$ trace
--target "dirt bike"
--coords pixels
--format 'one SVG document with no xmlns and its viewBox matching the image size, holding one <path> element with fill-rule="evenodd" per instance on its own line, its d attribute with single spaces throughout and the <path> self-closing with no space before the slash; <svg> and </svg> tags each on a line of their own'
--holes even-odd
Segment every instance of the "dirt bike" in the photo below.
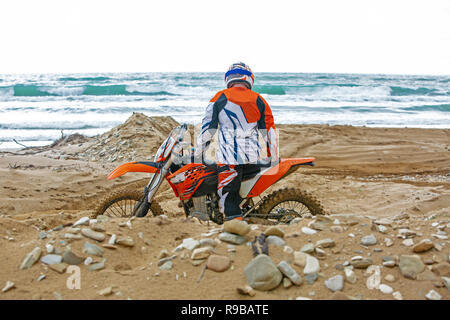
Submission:
<svg viewBox="0 0 450 320">
<path fill-rule="evenodd" d="M 100 214 L 112 216 L 131 217 L 131 216 L 144 217 L 150 211 L 155 216 L 162 214 L 163 210 L 154 198 L 164 179 L 168 182 L 179 199 L 187 217 L 196 217 L 202 220 L 210 220 L 218 224 L 223 224 L 223 215 L 219 211 L 217 188 L 218 182 L 217 165 L 213 164 L 194 163 L 192 143 L 183 141 L 188 125 L 182 125 L 173 129 L 159 148 L 152 162 L 148 161 L 142 161 L 126 163 L 119 166 L 107 176 L 108 180 L 114 179 L 130 172 L 146 172 L 154 174 L 143 191 L 124 189 L 112 194 L 105 199 L 95 213 L 94 217 Z M 245 165 L 240 191 L 241 205 L 244 219 L 248 221 L 261 220 L 270 221 L 274 223 L 288 223 L 296 217 L 302 217 L 307 214 L 312 215 L 324 214 L 324 210 L 318 200 L 304 191 L 292 188 L 287 188 L 275 191 L 255 203 L 254 199 L 276 182 L 294 172 L 301 166 L 313 166 L 316 158 L 289 158 L 281 159 L 275 164 L 269 162 Z"/>
</svg>

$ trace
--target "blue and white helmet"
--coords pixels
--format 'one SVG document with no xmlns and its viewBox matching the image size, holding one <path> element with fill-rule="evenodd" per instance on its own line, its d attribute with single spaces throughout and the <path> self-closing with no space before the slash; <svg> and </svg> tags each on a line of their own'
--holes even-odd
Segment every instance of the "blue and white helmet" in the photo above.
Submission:
<svg viewBox="0 0 450 320">
<path fill-rule="evenodd" d="M 254 82 L 254 76 L 249 66 L 242 62 L 237 62 L 230 66 L 228 70 L 225 75 L 225 82 L 228 89 L 233 83 L 242 83 L 246 84 L 249 89 L 252 89 Z"/>
</svg>

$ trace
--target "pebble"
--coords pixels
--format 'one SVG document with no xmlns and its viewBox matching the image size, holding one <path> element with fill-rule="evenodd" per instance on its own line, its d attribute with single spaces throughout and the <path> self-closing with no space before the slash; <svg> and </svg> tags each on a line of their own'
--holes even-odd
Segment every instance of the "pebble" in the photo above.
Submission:
<svg viewBox="0 0 450 320">
<path fill-rule="evenodd" d="M 214 247 L 216 246 L 216 242 L 212 239 L 208 239 L 210 238 L 206 239 L 200 239 L 200 246 L 205 247 L 205 246 Z"/>
<path fill-rule="evenodd" d="M 210 255 L 207 261 L 206 265 L 208 269 L 217 272 L 223 272 L 227 270 L 231 265 L 231 261 L 228 257 L 224 256 L 216 255 Z"/>
<path fill-rule="evenodd" d="M 278 268 L 283 274 L 285 276 L 293 283 L 298 286 L 302 284 L 302 279 L 294 269 L 285 261 L 281 261 L 278 265 Z"/>
<path fill-rule="evenodd" d="M 288 279 L 290 278 L 284 277 L 282 283 L 283 283 L 283 287 L 286 288 L 286 289 L 291 287 L 292 285 L 293 287 L 293 283 Z"/>
<path fill-rule="evenodd" d="M 345 268 L 344 271 L 346 281 L 352 284 L 355 284 L 357 282 L 357 278 L 355 272 L 349 268 Z"/>
<path fill-rule="evenodd" d="M 46 276 L 47 275 L 44 274 L 40 275 L 37 279 L 38 283 L 39 282 L 46 278 Z"/>
<path fill-rule="evenodd" d="M 83 253 L 90 255 L 93 255 L 101 257 L 103 256 L 104 250 L 100 247 L 94 244 L 92 244 L 88 242 L 87 241 L 84 245 L 83 249 Z"/>
<path fill-rule="evenodd" d="M 66 249 L 63 255 L 62 260 L 64 262 L 70 265 L 78 265 L 82 263 L 83 262 L 83 258 L 79 257 L 75 254 L 69 249 Z"/>
<path fill-rule="evenodd" d="M 110 245 L 114 245 L 117 238 L 117 235 L 116 234 L 112 234 L 108 242 Z"/>
<path fill-rule="evenodd" d="M 283 252 L 290 254 L 291 254 L 295 251 L 289 246 L 285 245 L 283 249 Z"/>
<path fill-rule="evenodd" d="M 364 269 L 368 267 L 373 264 L 373 262 L 372 260 L 368 258 L 364 258 L 364 259 L 353 261 L 351 263 L 352 266 L 357 269 Z"/>
<path fill-rule="evenodd" d="M 246 235 L 250 230 L 250 227 L 246 221 L 236 220 L 229 220 L 231 221 L 226 221 L 223 226 L 225 232 L 226 232 L 242 236 Z"/>
<path fill-rule="evenodd" d="M 441 298 L 442 298 L 440 294 L 434 290 L 430 290 L 425 296 L 428 300 L 441 300 Z"/>
<path fill-rule="evenodd" d="M 319 262 L 315 257 L 308 255 L 307 254 L 306 260 L 306 264 L 304 268 L 303 272 L 305 275 L 313 273 L 318 273 L 320 270 L 320 266 Z"/>
<path fill-rule="evenodd" d="M 48 265 L 61 263 L 62 261 L 62 256 L 53 254 L 49 254 L 44 256 L 40 259 L 40 263 L 41 262 Z"/>
<path fill-rule="evenodd" d="M 91 271 L 95 271 L 100 270 L 105 268 L 105 264 L 106 260 L 104 257 L 101 262 L 94 264 L 91 265 L 87 268 Z"/>
<path fill-rule="evenodd" d="M 90 218 L 88 217 L 83 217 L 81 218 L 72 225 L 72 227 L 75 227 L 79 225 L 88 225 L 89 223 Z"/>
<path fill-rule="evenodd" d="M 93 261 L 94 260 L 90 257 L 87 257 L 84 261 L 84 265 L 86 265 L 86 266 L 91 264 Z"/>
<path fill-rule="evenodd" d="M 361 239 L 361 244 L 367 246 L 373 245 L 377 244 L 377 240 L 375 236 L 373 235 L 369 235 L 364 237 Z"/>
<path fill-rule="evenodd" d="M 158 260 L 157 266 L 160 266 L 164 264 L 168 261 L 174 260 L 177 256 L 176 255 L 172 255 L 172 256 L 159 259 L 159 262 Z"/>
<path fill-rule="evenodd" d="M 394 294 L 392 294 L 394 298 L 394 299 L 399 300 L 403 300 L 402 294 L 398 291 L 394 292 L 392 293 Z"/>
<path fill-rule="evenodd" d="M 393 288 L 389 286 L 384 284 L 380 284 L 379 287 L 379 289 L 382 293 L 387 294 L 392 294 L 393 292 Z"/>
<path fill-rule="evenodd" d="M 448 277 L 446 277 L 442 276 L 441 279 L 442 279 L 445 286 L 449 291 L 450 289 L 450 278 Z"/>
<path fill-rule="evenodd" d="M 247 295 L 252 297 L 256 295 L 256 293 L 253 289 L 253 288 L 248 285 L 243 286 L 245 287 L 239 287 L 237 288 L 237 292 L 242 295 Z"/>
<path fill-rule="evenodd" d="M 164 250 L 161 250 L 158 256 L 158 259 L 162 259 L 168 257 L 169 254 L 167 250 L 166 249 L 162 249 Z"/>
<path fill-rule="evenodd" d="M 63 263 L 57 263 L 55 264 L 51 264 L 50 263 L 49 268 L 61 274 L 64 273 L 67 267 L 67 264 Z"/>
<path fill-rule="evenodd" d="M 219 235 L 219 239 L 222 241 L 237 245 L 240 245 L 246 242 L 246 238 L 242 236 L 239 235 L 226 232 L 224 232 Z"/>
<path fill-rule="evenodd" d="M 387 227 L 383 226 L 384 225 L 380 225 L 378 226 L 377 227 L 378 231 L 381 233 L 386 233 L 387 231 Z"/>
<path fill-rule="evenodd" d="M 134 240 L 129 236 L 125 237 L 120 237 L 116 239 L 115 243 L 124 246 L 129 247 L 133 247 L 134 245 Z"/>
<path fill-rule="evenodd" d="M 271 235 L 266 238 L 266 240 L 267 244 L 271 245 L 275 245 L 280 247 L 284 247 L 286 245 L 285 241 L 281 238 L 277 236 L 273 235 Z"/>
<path fill-rule="evenodd" d="M 330 248 L 335 246 L 335 243 L 333 239 L 328 238 L 326 239 L 320 240 L 316 242 L 315 247 L 322 248 Z"/>
<path fill-rule="evenodd" d="M 306 275 L 305 276 L 305 280 L 307 284 L 312 285 L 318 278 L 318 273 L 311 273 Z"/>
<path fill-rule="evenodd" d="M 343 227 L 339 226 L 338 226 L 334 225 L 336 226 L 331 226 L 330 229 L 332 232 L 337 233 L 343 233 L 344 231 Z"/>
<path fill-rule="evenodd" d="M 283 277 L 282 274 L 273 262 L 266 254 L 260 254 L 250 261 L 245 268 L 244 271 L 247 281 L 251 287 L 258 290 L 265 291 L 273 289 L 277 287 L 281 282 Z"/>
<path fill-rule="evenodd" d="M 35 247 L 31 252 L 27 254 L 20 267 L 20 270 L 27 269 L 28 269 L 37 262 L 41 255 L 42 251 L 40 247 Z"/>
<path fill-rule="evenodd" d="M 50 244 L 46 244 L 45 248 L 46 246 L 47 253 L 52 254 L 54 251 L 54 246 Z"/>
<path fill-rule="evenodd" d="M 183 245 L 181 246 L 187 250 L 191 251 L 195 249 L 200 246 L 200 242 L 197 240 L 192 239 L 194 238 L 188 238 L 184 239 L 181 245 Z"/>
<path fill-rule="evenodd" d="M 98 294 L 104 296 L 108 296 L 112 294 L 113 292 L 113 287 L 111 286 L 106 288 L 105 288 L 99 291 Z"/>
<path fill-rule="evenodd" d="M 414 245 L 413 239 L 406 239 L 402 241 L 402 244 L 408 247 L 409 247 Z"/>
<path fill-rule="evenodd" d="M 3 293 L 8 291 L 14 288 L 15 286 L 15 284 L 14 283 L 10 281 L 6 281 L 6 283 L 3 289 L 2 290 Z"/>
<path fill-rule="evenodd" d="M 338 275 L 334 276 L 325 281 L 325 286 L 333 292 L 338 291 L 342 291 L 344 286 L 344 277 L 341 275 Z"/>
<path fill-rule="evenodd" d="M 326 255 L 325 251 L 319 248 L 315 248 L 315 252 L 316 256 L 322 258 L 326 256 Z"/>
<path fill-rule="evenodd" d="M 160 267 L 161 270 L 165 270 L 168 271 L 172 269 L 173 268 L 173 264 L 172 261 L 168 261 L 166 262 L 162 265 Z"/>
<path fill-rule="evenodd" d="M 84 235 L 84 236 L 100 242 L 104 240 L 105 239 L 105 235 L 102 233 L 94 231 L 88 228 L 82 228 L 81 230 L 81 234 Z"/>
<path fill-rule="evenodd" d="M 203 248 L 198 248 L 194 250 L 191 256 L 192 261 L 193 260 L 197 260 L 204 259 L 208 258 L 211 253 L 212 249 L 211 247 L 201 247 Z"/>
<path fill-rule="evenodd" d="M 413 247 L 413 252 L 418 253 L 422 253 L 434 248 L 434 246 L 433 242 L 429 239 L 423 239 Z"/>
<path fill-rule="evenodd" d="M 285 233 L 279 228 L 277 227 L 270 227 L 263 233 L 267 236 L 276 236 L 282 238 L 284 238 Z"/>
<path fill-rule="evenodd" d="M 74 240 L 78 240 L 82 239 L 82 236 L 79 234 L 65 233 L 63 237 L 66 239 Z"/>
<path fill-rule="evenodd" d="M 317 231 L 307 227 L 302 227 L 301 230 L 304 234 L 311 235 L 317 233 Z"/>
<path fill-rule="evenodd" d="M 401 257 L 400 255 L 399 267 L 402 274 L 405 278 L 416 279 L 417 275 L 422 272 L 425 268 L 425 266 L 422 261 L 420 257 L 416 255 L 402 255 Z"/>
<path fill-rule="evenodd" d="M 385 280 L 389 282 L 393 282 L 395 281 L 395 277 L 391 274 L 389 274 L 385 276 L 384 279 Z"/>
<path fill-rule="evenodd" d="M 306 253 L 310 254 L 308 253 L 313 253 L 315 248 L 314 244 L 310 243 L 306 244 L 299 250 L 302 252 Z"/>
</svg>

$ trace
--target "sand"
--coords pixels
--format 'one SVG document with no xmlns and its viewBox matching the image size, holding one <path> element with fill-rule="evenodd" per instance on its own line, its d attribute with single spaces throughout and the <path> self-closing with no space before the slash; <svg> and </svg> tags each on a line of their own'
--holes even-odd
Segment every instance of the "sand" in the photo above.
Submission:
<svg viewBox="0 0 450 320">
<path fill-rule="evenodd" d="M 316 125 L 279 125 L 281 157 L 316 157 L 316 167 L 303 168 L 271 187 L 265 194 L 284 187 L 295 187 L 310 192 L 320 200 L 330 217 L 342 221 L 349 215 L 359 220 L 357 225 L 342 225 L 346 231 L 338 233 L 327 230 L 311 235 L 300 234 L 301 227 L 308 225 L 312 220 L 307 218 L 297 224 L 279 226 L 286 232 L 285 243 L 297 251 L 309 241 L 332 238 L 341 252 L 325 249 L 327 256 L 319 261 L 323 269 L 314 285 L 304 284 L 286 289 L 281 285 L 275 290 L 258 293 L 253 297 L 239 295 L 236 288 L 247 284 L 243 270 L 252 258 L 252 251 L 247 245 L 237 246 L 232 268 L 222 273 L 207 270 L 198 283 L 203 266 L 193 266 L 188 256 L 182 260 L 178 252 L 171 271 L 161 271 L 157 265 L 159 252 L 166 248 L 170 253 L 186 237 L 201 239 L 201 234 L 220 227 L 211 222 L 209 226 L 196 220 L 186 220 L 168 184 L 164 183 L 156 198 L 169 218 L 167 223 L 153 217 L 133 220 L 133 230 L 117 225 L 122 219 L 108 221 L 108 232 L 131 236 L 136 244 L 131 248 L 105 249 L 106 269 L 99 271 L 89 271 L 85 265 L 81 266 L 82 277 L 80 290 L 70 290 L 65 286 L 69 274 L 59 274 L 39 262 L 27 270 L 18 270 L 27 253 L 38 245 L 44 250 L 49 239 L 39 240 L 40 231 L 75 222 L 79 218 L 90 215 L 110 192 L 125 187 L 139 189 L 146 184 L 148 175 L 139 173 L 129 174 L 113 181 L 106 180 L 107 174 L 121 162 L 150 159 L 176 122 L 170 117 L 148 117 L 135 113 L 126 123 L 100 136 L 63 138 L 53 146 L 0 153 L 0 288 L 8 281 L 14 282 L 15 288 L 0 294 L 0 299 L 55 299 L 55 291 L 65 299 L 292 299 L 300 296 L 315 299 L 330 299 L 333 293 L 325 287 L 324 281 L 337 274 L 344 274 L 334 267 L 356 255 L 369 256 L 381 266 L 382 256 L 412 254 L 412 249 L 403 245 L 402 240 L 396 237 L 398 228 L 405 226 L 420 233 L 413 241 L 429 238 L 441 247 L 420 254 L 422 260 L 434 260 L 432 267 L 441 264 L 448 265 L 449 241 L 435 238 L 436 228 L 430 224 L 437 222 L 447 233 L 450 216 L 450 130 L 435 129 L 380 128 Z M 438 284 L 439 280 L 418 281 L 404 278 L 396 268 L 382 268 L 382 278 L 390 273 L 397 279 L 392 284 L 382 281 L 401 293 L 404 299 L 424 299 L 429 290 L 436 290 L 445 300 L 450 298 L 448 289 Z M 367 288 L 365 270 L 355 270 L 359 281 L 355 284 L 346 283 L 343 292 L 354 299 L 394 299 L 391 295 Z M 382 218 L 391 218 L 404 212 L 409 218 L 393 224 L 385 235 L 371 229 L 371 220 Z M 362 236 L 374 233 L 383 252 L 374 252 L 372 247 L 362 247 L 359 242 Z M 294 259 L 281 248 L 270 245 L 269 254 L 275 263 Z M 84 239 L 70 242 L 71 250 L 83 257 Z M 65 249 L 61 242 L 62 231 L 50 233 L 59 248 Z M 105 297 L 97 292 L 112 285 L 117 286 L 112 295 Z M 248 241 L 266 229 L 266 225 L 256 225 L 258 229 L 248 235 Z M 219 254 L 227 255 L 227 246 L 223 242 L 214 249 Z M 393 247 L 384 247 L 383 240 L 387 236 L 395 242 Z M 36 281 L 41 274 L 47 275 L 43 281 Z M 300 274 L 303 268 L 293 266 Z"/>
</svg>

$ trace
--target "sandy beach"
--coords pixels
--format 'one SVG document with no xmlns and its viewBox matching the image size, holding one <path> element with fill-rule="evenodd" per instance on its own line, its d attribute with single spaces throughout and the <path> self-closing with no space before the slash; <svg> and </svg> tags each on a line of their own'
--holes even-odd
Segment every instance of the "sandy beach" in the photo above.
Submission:
<svg viewBox="0 0 450 320">
<path fill-rule="evenodd" d="M 286 187 L 295 187 L 311 193 L 320 200 L 327 213 L 323 228 L 310 235 L 302 233 L 302 227 L 313 227 L 317 219 L 304 219 L 295 224 L 276 226 L 284 232 L 284 243 L 296 252 L 306 244 L 329 238 L 335 241 L 333 246 L 311 254 L 320 261 L 320 271 L 314 284 L 307 283 L 301 266 L 296 265 L 293 253 L 281 246 L 269 245 L 269 255 L 276 265 L 283 260 L 290 262 L 303 279 L 303 284 L 286 288 L 281 284 L 274 290 L 257 292 L 253 297 L 239 294 L 237 288 L 247 285 L 243 269 L 253 258 L 251 248 L 244 244 L 236 247 L 231 255 L 231 267 L 225 272 L 206 271 L 199 282 L 204 263 L 194 266 L 189 251 L 171 252 L 186 238 L 203 239 L 208 232 L 222 227 L 186 219 L 169 185 L 165 182 L 156 198 L 168 218 L 150 217 L 132 220 L 132 228 L 118 225 L 127 219 L 110 219 L 104 222 L 106 235 L 130 236 L 134 242 L 132 248 L 118 245 L 116 249 L 104 248 L 105 269 L 91 272 L 86 265 L 81 264 L 81 289 L 67 289 L 66 282 L 70 274 L 57 272 L 39 261 L 27 270 L 18 270 L 26 255 L 39 246 L 44 257 L 49 242 L 62 253 L 69 244 L 72 252 L 84 259 L 89 256 L 82 251 L 87 238 L 68 240 L 63 237 L 69 226 L 50 232 L 53 228 L 72 223 L 93 213 L 109 193 L 124 187 L 139 189 L 146 185 L 148 174 L 129 174 L 112 181 L 106 180 L 107 173 L 123 162 L 150 159 L 169 132 L 178 123 L 170 117 L 149 117 L 136 113 L 123 124 L 99 136 L 92 137 L 76 136 L 60 140 L 52 146 L 0 152 L 0 288 L 10 281 L 15 287 L 0 293 L 0 299 L 217 299 L 294 299 L 301 297 L 316 299 L 348 298 L 353 299 L 395 299 L 399 296 L 366 286 L 373 268 L 353 269 L 357 280 L 353 283 L 346 280 L 342 291 L 333 293 L 325 284 L 326 280 L 336 275 L 344 275 L 343 266 L 356 256 L 371 259 L 371 266 L 379 266 L 381 282 L 401 294 L 403 299 L 425 299 L 432 289 L 444 300 L 450 299 L 448 278 L 450 274 L 448 233 L 450 228 L 450 129 L 377 128 L 318 125 L 278 125 L 281 157 L 316 157 L 316 167 L 303 168 L 271 187 L 265 194 Z M 398 264 L 402 256 L 418 255 L 424 266 L 415 278 L 405 277 Z M 158 263 L 162 249 L 175 256 L 171 270 L 160 270 Z M 424 239 L 430 239 L 434 247 L 422 252 L 413 252 L 414 246 Z M 249 241 L 270 227 L 266 225 L 256 225 L 246 236 Z M 226 242 L 219 242 L 213 250 L 219 255 L 230 256 Z M 373 234 L 378 242 L 371 246 L 361 245 L 361 238 Z M 100 295 L 99 290 L 114 287 L 110 295 Z M 382 265 L 389 258 L 396 262 L 393 266 Z M 385 237 L 393 241 L 392 245 L 386 246 Z M 101 257 L 92 256 L 95 262 L 101 262 Z M 403 229 L 411 230 L 405 237 Z M 216 233 L 208 238 L 218 238 Z M 43 274 L 45 279 L 36 281 Z"/>
</svg>

